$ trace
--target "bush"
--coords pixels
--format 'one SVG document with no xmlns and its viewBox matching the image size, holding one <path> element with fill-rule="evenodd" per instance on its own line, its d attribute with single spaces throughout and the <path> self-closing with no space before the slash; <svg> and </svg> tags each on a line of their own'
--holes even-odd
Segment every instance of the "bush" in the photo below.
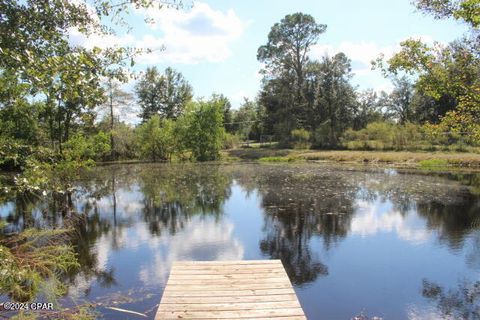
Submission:
<svg viewBox="0 0 480 320">
<path fill-rule="evenodd" d="M 86 138 L 83 134 L 76 134 L 71 137 L 63 146 L 63 153 L 66 161 L 75 161 L 79 162 L 82 161 L 95 160 L 93 161 L 101 160 L 105 160 L 109 156 L 110 150 L 110 140 L 109 136 L 105 133 L 101 131 L 97 134 Z"/>
<path fill-rule="evenodd" d="M 222 149 L 232 149 L 238 147 L 241 143 L 241 138 L 237 135 L 235 134 L 225 133 L 223 139 L 223 144 Z"/>
<path fill-rule="evenodd" d="M 310 138 L 310 132 L 304 129 L 296 129 L 291 131 L 291 138 L 293 142 L 294 148 L 299 149 L 306 149 L 310 147 L 310 142 L 309 144 Z"/>
<path fill-rule="evenodd" d="M 0 168 L 4 170 L 16 170 L 20 169 L 24 167 L 28 158 L 33 154 L 34 150 L 33 146 L 26 145 L 16 141 L 2 140 L 0 142 Z"/>
<path fill-rule="evenodd" d="M 223 116 L 223 111 L 221 102 L 213 100 L 214 101 L 202 102 L 191 102 L 187 108 L 187 112 L 177 120 L 178 128 L 177 130 L 181 140 L 182 149 L 190 151 L 193 159 L 199 161 L 207 161 L 220 159 L 220 151 L 224 137 Z"/>
<path fill-rule="evenodd" d="M 424 127 L 410 123 L 406 123 L 404 126 L 389 122 L 374 122 L 369 124 L 368 124 L 366 128 L 356 131 L 350 129 L 345 132 L 342 139 L 344 147 L 351 150 L 390 150 L 421 149 L 432 144 L 427 139 Z"/>
<path fill-rule="evenodd" d="M 24 170 L 29 161 L 38 161 L 44 163 L 52 164 L 58 162 L 60 158 L 53 150 L 43 147 L 37 147 L 25 144 L 21 141 L 17 141 L 12 139 L 4 139 L 0 138 L 0 170 Z"/>
<path fill-rule="evenodd" d="M 151 159 L 153 161 L 164 160 L 171 160 L 172 156 L 177 150 L 177 141 L 175 137 L 175 124 L 173 120 L 166 119 L 162 119 L 157 115 L 155 115 L 137 129 L 138 143 L 140 151 L 143 157 Z"/>
<path fill-rule="evenodd" d="M 135 133 L 134 129 L 127 125 L 123 123 L 119 123 L 113 131 L 114 145 L 115 152 L 114 159 L 133 159 L 138 158 L 139 154 L 138 153 Z"/>
</svg>

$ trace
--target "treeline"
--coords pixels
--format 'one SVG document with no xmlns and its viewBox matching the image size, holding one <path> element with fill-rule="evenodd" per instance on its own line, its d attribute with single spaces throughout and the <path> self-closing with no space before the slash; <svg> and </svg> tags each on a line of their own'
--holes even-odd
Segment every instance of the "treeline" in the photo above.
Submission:
<svg viewBox="0 0 480 320">
<path fill-rule="evenodd" d="M 380 56 L 372 65 L 392 81 L 394 88 L 391 93 L 358 90 L 351 82 L 353 75 L 350 59 L 342 52 L 316 60 L 311 58 L 310 51 L 328 27 L 316 22 L 311 15 L 300 13 L 287 15 L 272 27 L 265 44 L 258 48 L 257 57 L 262 64 L 262 86 L 255 100 L 247 100 L 235 111 L 224 95 L 214 94 L 208 99 L 193 101 L 193 88 L 180 73 L 171 68 L 160 71 L 155 67 L 148 68 L 137 81 L 134 92 L 123 92 L 120 84 L 128 79 L 128 67 L 135 62 L 129 58 L 139 52 L 126 48 L 88 50 L 84 48 L 71 46 L 68 41 L 67 29 L 72 27 L 105 32 L 104 26 L 87 14 L 83 19 L 86 8 L 74 4 L 64 7 L 61 2 L 42 3 L 13 1 L 4 8 L 8 18 L 0 23 L 2 42 L 0 54 L 0 166 L 4 169 L 24 168 L 29 162 L 54 163 L 65 161 L 98 161 L 128 159 L 171 160 L 217 160 L 221 148 L 231 148 L 246 140 L 279 142 L 279 147 L 373 149 L 420 149 L 451 148 L 461 150 L 480 144 L 480 69 L 478 21 L 479 1 L 449 1 L 438 7 L 435 2 L 417 1 L 417 8 L 438 18 L 452 17 L 465 23 L 471 31 L 460 39 L 447 45 L 428 45 L 412 38 L 401 43 L 401 50 L 388 60 Z M 131 113 L 135 107 L 141 122 L 135 126 L 119 121 L 120 116 Z M 47 23 L 37 12 L 56 11 L 65 13 Z"/>
<path fill-rule="evenodd" d="M 418 40 L 410 39 L 401 43 L 401 51 L 386 61 L 382 56 L 372 63 L 374 68 L 381 70 L 386 77 L 392 80 L 394 88 L 390 94 L 383 92 L 377 93 L 372 90 L 360 92 L 350 82 L 352 75 L 351 62 L 345 54 L 339 53 L 331 57 L 326 56 L 319 60 L 312 60 L 308 53 L 326 30 L 326 25 L 316 23 L 312 16 L 300 13 L 288 15 L 272 27 L 266 44 L 259 48 L 257 57 L 264 65 L 263 71 L 264 78 L 258 102 L 264 107 L 263 133 L 273 135 L 283 146 L 292 146 L 299 142 L 302 146 L 306 140 L 318 148 L 337 148 L 396 149 L 453 145 L 478 145 L 480 141 L 480 71 L 478 21 L 480 14 L 480 1 L 461 2 L 445 1 L 443 6 L 437 6 L 436 2 L 417 1 L 417 8 L 428 13 L 433 12 L 437 18 L 453 17 L 470 25 L 470 33 L 448 45 L 435 44 L 430 46 Z"/>
</svg>

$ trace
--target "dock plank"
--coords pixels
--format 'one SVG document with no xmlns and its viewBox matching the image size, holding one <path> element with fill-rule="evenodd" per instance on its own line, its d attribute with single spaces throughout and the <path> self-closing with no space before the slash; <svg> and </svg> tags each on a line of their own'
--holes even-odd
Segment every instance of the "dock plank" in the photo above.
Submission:
<svg viewBox="0 0 480 320">
<path fill-rule="evenodd" d="M 246 260 L 242 261 L 180 261 L 174 263 L 155 319 L 292 319 L 306 319 L 303 311 L 280 260 Z"/>
</svg>

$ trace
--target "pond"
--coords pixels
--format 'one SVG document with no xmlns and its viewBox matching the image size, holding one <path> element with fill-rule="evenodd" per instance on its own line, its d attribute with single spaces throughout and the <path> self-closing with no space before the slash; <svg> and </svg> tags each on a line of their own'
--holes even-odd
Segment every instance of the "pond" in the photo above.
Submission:
<svg viewBox="0 0 480 320">
<path fill-rule="evenodd" d="M 66 306 L 86 302 L 96 303 L 98 312 L 106 319 L 146 319 L 140 316 L 108 309 L 113 306 L 146 314 L 149 319 L 153 319 L 174 260 L 281 259 L 308 319 L 350 319 L 356 316 L 389 319 L 478 319 L 480 306 L 480 200 L 477 174 L 442 174 L 315 164 L 237 164 L 227 165 L 205 164 L 192 165 L 144 164 L 96 167 L 82 174 L 82 178 L 72 183 L 75 191 L 69 205 L 57 199 L 13 199 L 0 204 L 0 218 L 8 221 L 10 229 L 56 226 L 73 214 L 83 219 L 76 233 L 74 242 L 82 267 L 66 279 L 69 294 L 60 301 Z"/>
</svg>

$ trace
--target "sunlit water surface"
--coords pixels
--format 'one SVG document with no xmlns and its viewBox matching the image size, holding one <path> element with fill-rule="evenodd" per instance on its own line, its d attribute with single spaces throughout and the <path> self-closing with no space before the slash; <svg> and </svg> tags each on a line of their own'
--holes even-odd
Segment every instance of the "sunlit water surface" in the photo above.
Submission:
<svg viewBox="0 0 480 320">
<path fill-rule="evenodd" d="M 350 319 L 357 316 L 391 319 L 478 319 L 480 310 L 480 198 L 475 175 L 410 173 L 379 169 L 371 170 L 313 164 L 275 165 L 132 165 L 100 167 L 84 173 L 79 181 L 74 182 L 73 211 L 59 199 L 28 201 L 13 199 L 0 205 L 0 218 L 8 221 L 12 230 L 27 227 L 61 225 L 63 220 L 75 215 L 85 221 L 78 227 L 75 243 L 82 267 L 66 280 L 69 285 L 68 296 L 61 301 L 66 306 L 85 302 L 96 303 L 98 312 L 106 319 L 146 319 L 139 316 L 107 309 L 111 306 L 143 313 L 153 319 L 168 277 L 172 262 L 178 260 L 202 260 L 281 259 L 308 319 Z"/>
</svg>

